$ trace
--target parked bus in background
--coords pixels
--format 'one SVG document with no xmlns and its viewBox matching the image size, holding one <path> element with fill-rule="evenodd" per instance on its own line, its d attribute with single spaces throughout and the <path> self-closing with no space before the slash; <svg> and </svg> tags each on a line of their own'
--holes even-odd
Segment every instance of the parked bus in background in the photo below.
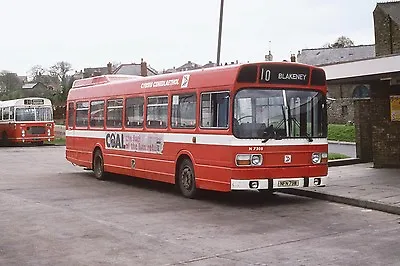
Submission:
<svg viewBox="0 0 400 266">
<path fill-rule="evenodd" d="M 21 143 L 31 143 L 42 144 L 46 142 L 50 142 L 54 140 L 54 127 L 52 103 L 49 99 L 32 97 L 30 98 L 24 98 L 5 101 L 0 102 L 0 140 L 3 145 Z"/>
<path fill-rule="evenodd" d="M 323 70 L 312 66 L 294 63 L 263 62 L 235 65 L 146 77 L 133 77 L 110 75 L 94 77 L 75 81 L 67 100 L 66 159 L 73 163 L 93 170 L 96 177 L 101 180 L 109 172 L 177 184 L 184 196 L 192 198 L 199 189 L 222 191 L 241 190 L 256 190 L 269 193 L 277 189 L 300 187 L 317 187 L 326 185 L 328 144 L 327 137 L 326 77 Z"/>
</svg>

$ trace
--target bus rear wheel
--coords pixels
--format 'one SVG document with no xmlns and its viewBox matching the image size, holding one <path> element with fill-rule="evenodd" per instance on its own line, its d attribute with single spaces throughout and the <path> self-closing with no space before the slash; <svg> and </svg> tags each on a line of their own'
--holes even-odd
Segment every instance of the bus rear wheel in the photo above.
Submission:
<svg viewBox="0 0 400 266">
<path fill-rule="evenodd" d="M 189 198 L 195 198 L 197 191 L 195 179 L 195 174 L 192 162 L 188 159 L 184 159 L 180 165 L 179 169 L 178 178 L 178 185 L 182 194 L 186 197 Z"/>
<path fill-rule="evenodd" d="M 93 171 L 95 176 L 98 180 L 102 180 L 106 179 L 106 174 L 104 171 L 104 161 L 102 153 L 100 150 L 96 150 L 93 159 Z"/>
</svg>

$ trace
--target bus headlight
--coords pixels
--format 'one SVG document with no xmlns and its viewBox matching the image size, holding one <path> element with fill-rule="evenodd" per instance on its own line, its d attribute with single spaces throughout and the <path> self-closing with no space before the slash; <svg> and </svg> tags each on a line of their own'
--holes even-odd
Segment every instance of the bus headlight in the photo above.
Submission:
<svg viewBox="0 0 400 266">
<path fill-rule="evenodd" d="M 48 136 L 50 136 L 51 132 L 50 129 L 47 129 Z"/>
<path fill-rule="evenodd" d="M 25 137 L 25 130 L 22 130 L 21 133 L 22 137 Z"/>
<path fill-rule="evenodd" d="M 236 157 L 236 165 L 239 166 L 259 166 L 262 164 L 263 158 L 261 154 L 237 154 Z"/>
<path fill-rule="evenodd" d="M 259 155 L 252 155 L 251 159 L 252 165 L 257 166 L 261 165 L 262 163 L 262 155 L 258 154 Z"/>
<path fill-rule="evenodd" d="M 318 164 L 321 163 L 321 159 L 322 157 L 321 153 L 313 153 L 311 159 L 312 159 L 312 163 L 314 164 Z"/>
</svg>

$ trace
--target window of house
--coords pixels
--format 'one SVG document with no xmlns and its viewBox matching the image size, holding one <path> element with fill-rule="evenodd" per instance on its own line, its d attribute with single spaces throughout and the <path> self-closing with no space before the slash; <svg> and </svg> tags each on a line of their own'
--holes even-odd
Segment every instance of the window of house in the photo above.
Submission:
<svg viewBox="0 0 400 266">
<path fill-rule="evenodd" d="M 144 98 L 142 97 L 137 97 L 133 98 L 128 98 L 126 101 L 126 112 L 125 119 L 126 119 L 125 123 L 126 127 L 133 128 L 141 128 L 143 127 L 144 115 Z"/>
<path fill-rule="evenodd" d="M 146 118 L 147 127 L 152 128 L 166 128 L 167 126 L 168 108 L 168 96 L 158 96 L 156 97 L 148 97 L 147 100 L 147 120 Z"/>
<path fill-rule="evenodd" d="M 73 127 L 74 125 L 74 103 L 69 103 L 68 108 L 68 125 L 69 127 Z"/>
<path fill-rule="evenodd" d="M 196 94 L 190 94 L 188 95 L 173 95 L 172 102 L 172 109 L 171 126 L 174 128 L 196 128 Z"/>
<path fill-rule="evenodd" d="M 201 127 L 208 128 L 227 128 L 229 119 L 229 92 L 212 92 L 210 93 L 203 93 L 201 96 Z"/>
<path fill-rule="evenodd" d="M 344 105 L 343 107 L 342 105 L 342 114 L 343 116 L 348 115 L 348 106 Z"/>
<path fill-rule="evenodd" d="M 99 100 L 101 101 L 92 101 L 90 104 L 90 126 L 96 128 L 104 128 L 104 106 L 105 104 L 103 100 Z"/>
<path fill-rule="evenodd" d="M 107 127 L 112 128 L 121 128 L 122 126 L 123 106 L 123 99 L 112 99 L 107 101 L 107 122 L 106 120 Z"/>
<path fill-rule="evenodd" d="M 89 106 L 89 102 L 85 101 L 86 102 L 77 102 L 76 105 L 76 126 L 79 127 L 87 127 L 88 125 L 88 118 Z"/>
<path fill-rule="evenodd" d="M 370 89 L 365 85 L 360 85 L 356 86 L 353 92 L 352 98 L 369 98 L 370 96 Z"/>
</svg>

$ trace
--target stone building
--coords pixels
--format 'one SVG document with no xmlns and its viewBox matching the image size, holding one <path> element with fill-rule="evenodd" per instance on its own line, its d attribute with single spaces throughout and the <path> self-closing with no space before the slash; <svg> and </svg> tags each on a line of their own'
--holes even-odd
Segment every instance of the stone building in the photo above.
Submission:
<svg viewBox="0 0 400 266">
<path fill-rule="evenodd" d="M 369 84 L 341 84 L 337 85 L 328 85 L 328 122 L 335 124 L 342 124 L 354 121 L 354 99 L 365 98 L 369 97 Z M 375 57 L 375 45 L 361 45 L 342 48 L 328 48 L 304 49 L 297 54 L 297 62 L 318 66 L 322 66 L 347 62 L 367 59 Z"/>
<path fill-rule="evenodd" d="M 383 56 L 391 54 L 396 54 L 400 53 L 400 1 L 395 1 L 397 2 L 378 3 L 373 13 L 375 29 L 376 56 Z"/>
<path fill-rule="evenodd" d="M 353 84 L 357 86 L 364 84 L 369 84 L 369 98 L 359 99 L 354 101 L 354 119 L 356 130 L 357 156 L 363 161 L 373 161 L 375 167 L 400 167 L 400 52 L 399 48 L 400 38 L 399 18 L 400 14 L 400 1 L 394 2 L 378 3 L 373 13 L 374 16 L 375 42 L 376 57 L 368 59 L 328 65 L 323 66 L 327 74 L 328 85 Z M 360 89 L 361 95 L 364 91 Z"/>
</svg>

